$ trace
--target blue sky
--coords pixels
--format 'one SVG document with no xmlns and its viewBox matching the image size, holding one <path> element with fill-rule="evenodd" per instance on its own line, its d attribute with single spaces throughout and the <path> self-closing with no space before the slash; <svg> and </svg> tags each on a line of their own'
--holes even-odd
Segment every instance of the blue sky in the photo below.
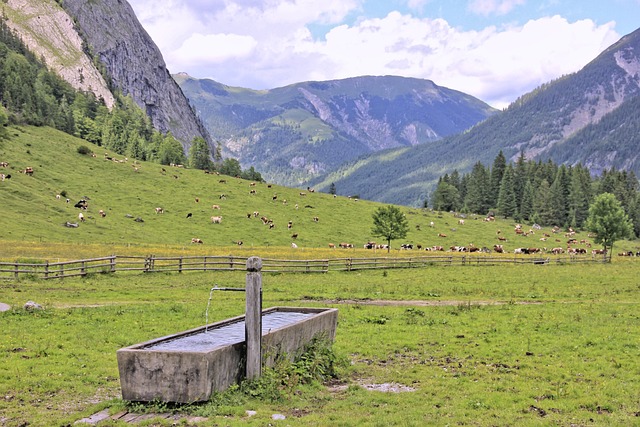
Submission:
<svg viewBox="0 0 640 427">
<path fill-rule="evenodd" d="M 519 96 L 550 80 L 578 70 L 621 37 L 637 29 L 640 24 L 640 0 L 373 0 L 164 0 L 160 9 L 157 0 L 129 0 L 140 21 L 159 47 L 171 73 L 184 72 L 198 78 L 210 78 L 224 84 L 259 89 L 269 89 L 307 80 L 328 80 L 364 75 L 396 75 L 428 79 L 439 85 L 471 94 L 498 108 L 505 107 Z"/>
</svg>

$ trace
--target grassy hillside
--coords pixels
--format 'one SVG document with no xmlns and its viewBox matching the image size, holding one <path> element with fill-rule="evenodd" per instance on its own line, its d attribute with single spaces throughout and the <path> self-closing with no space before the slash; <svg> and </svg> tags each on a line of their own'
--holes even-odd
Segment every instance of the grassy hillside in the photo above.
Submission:
<svg viewBox="0 0 640 427">
<path fill-rule="evenodd" d="M 322 248 L 316 257 L 372 254 L 361 247 L 369 240 L 378 240 L 371 235 L 372 214 L 380 204 L 319 193 L 299 190 L 259 183 L 254 186 L 246 180 L 204 173 L 200 171 L 132 161 L 117 156 L 121 162 L 105 160 L 105 149 L 48 128 L 9 128 L 11 139 L 0 142 L 0 161 L 9 162 L 9 167 L 1 170 L 12 177 L 0 183 L 0 239 L 6 242 L 0 251 L 1 258 L 40 253 L 38 248 L 48 245 L 50 254 L 72 258 L 89 246 L 99 255 L 123 252 L 123 248 L 132 246 L 143 252 L 186 251 L 211 253 L 248 252 L 259 254 L 275 248 L 286 249 L 289 256 L 305 256 L 305 250 Z M 508 239 L 504 244 L 508 252 L 519 246 L 565 246 L 564 238 L 551 242 L 540 242 L 536 235 L 525 238 L 514 236 L 512 221 L 483 222 L 481 218 L 469 217 L 462 226 L 452 213 L 442 213 L 402 207 L 407 216 L 411 230 L 405 240 L 392 242 L 394 249 L 403 243 L 427 246 L 475 245 L 491 247 L 498 242 L 496 234 L 499 229 Z M 75 228 L 64 227 L 65 222 L 77 223 L 80 210 L 73 205 L 81 199 L 88 199 L 89 209 L 83 212 L 86 221 Z M 349 251 L 328 251 L 328 243 L 351 242 L 357 249 Z M 95 153 L 96 157 L 77 153 L 83 144 Z M 276 225 L 271 229 L 259 219 L 264 215 Z M 32 177 L 18 172 L 26 167 L 33 167 Z M 223 218 L 221 224 L 213 224 L 210 218 L 215 215 Z M 192 237 L 202 239 L 203 245 L 190 244 Z M 164 214 L 155 214 L 155 207 L 163 207 Z M 297 252 L 290 248 L 293 241 L 299 246 Z M 63 245 L 64 249 L 51 249 L 55 245 Z M 105 218 L 99 215 L 100 209 L 106 213 Z M 214 204 L 220 206 L 220 210 L 211 209 Z M 293 224 L 291 230 L 286 226 L 290 220 Z M 439 233 L 447 234 L 446 238 L 437 237 Z M 66 195 L 57 200 L 56 194 Z M 252 212 L 260 212 L 256 219 Z M 630 241 L 626 246 L 635 247 Z"/>
</svg>

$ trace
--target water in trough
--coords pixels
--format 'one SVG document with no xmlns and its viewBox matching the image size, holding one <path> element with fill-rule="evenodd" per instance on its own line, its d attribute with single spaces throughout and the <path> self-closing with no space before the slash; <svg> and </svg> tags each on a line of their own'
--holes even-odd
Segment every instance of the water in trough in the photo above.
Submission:
<svg viewBox="0 0 640 427">
<path fill-rule="evenodd" d="M 143 347 L 146 350 L 157 350 L 204 351 L 209 351 L 216 348 L 231 345 L 245 341 L 245 320 L 240 321 L 215 328 L 209 329 L 185 336 L 181 336 L 174 339 L 163 341 Z M 295 323 L 315 315 L 315 313 L 293 312 L 277 312 L 266 313 L 262 317 L 262 336 L 272 331 Z"/>
</svg>

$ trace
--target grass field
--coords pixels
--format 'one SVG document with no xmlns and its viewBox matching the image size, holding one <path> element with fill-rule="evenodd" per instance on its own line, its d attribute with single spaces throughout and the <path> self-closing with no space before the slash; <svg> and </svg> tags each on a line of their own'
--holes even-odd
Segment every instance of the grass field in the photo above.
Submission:
<svg viewBox="0 0 640 427">
<path fill-rule="evenodd" d="M 284 413 L 288 419 L 282 425 L 464 425 L 634 425 L 640 410 L 637 358 L 640 354 L 639 264 L 619 261 L 612 264 L 580 266 L 439 267 L 369 273 L 329 273 L 324 275 L 264 274 L 264 307 L 279 305 L 338 307 L 339 323 L 334 352 L 349 363 L 340 374 L 342 388 L 302 387 L 280 402 L 238 397 L 180 409 L 184 412 L 210 417 L 206 425 L 266 425 L 272 413 Z M 0 300 L 15 307 L 0 315 L 3 331 L 0 347 L 0 417 L 4 425 L 65 425 L 105 407 L 117 412 L 125 406 L 119 398 L 119 383 L 115 352 L 118 348 L 202 325 L 210 286 L 243 286 L 244 273 L 149 274 L 98 275 L 76 280 L 20 282 L 0 285 Z M 244 296 L 233 293 L 215 297 L 210 314 L 211 322 L 243 313 Z M 366 390 L 363 385 L 395 383 L 414 390 L 400 394 Z M 29 299 L 44 304 L 45 311 L 27 312 L 20 307 Z M 258 410 L 258 416 L 247 419 L 244 410 Z"/>
<path fill-rule="evenodd" d="M 211 286 L 243 286 L 244 272 L 91 274 L 83 278 L 45 281 L 28 278 L 0 281 L 0 301 L 13 307 L 0 315 L 0 426 L 65 426 L 102 409 L 170 410 L 209 418 L 199 425 L 242 426 L 289 425 L 309 426 L 538 425 L 640 425 L 640 389 L 638 361 L 640 354 L 640 259 L 615 257 L 608 264 L 467 266 L 320 274 L 264 274 L 264 308 L 277 305 L 339 308 L 339 324 L 333 350 L 339 361 L 338 379 L 326 384 L 297 385 L 290 379 L 279 384 L 283 398 L 267 399 L 235 390 L 215 397 L 210 403 L 170 408 L 161 404 L 131 406 L 121 400 L 115 351 L 122 347 L 202 325 Z M 104 160 L 101 148 L 92 146 L 98 157 L 81 156 L 76 148 L 89 144 L 45 128 L 11 128 L 12 139 L 0 142 L 0 161 L 9 161 L 12 178 L 0 183 L 0 260 L 66 260 L 109 255 L 169 255 L 206 254 L 318 259 L 345 256 L 373 256 L 360 247 L 370 239 L 371 215 L 379 204 L 304 191 L 260 184 L 188 170 L 149 164 L 116 163 Z M 462 226 L 454 214 L 404 208 L 412 231 L 402 243 L 445 246 L 474 244 L 492 248 L 500 230 L 510 255 L 519 246 L 565 246 L 565 235 L 553 236 L 548 243 L 539 241 L 539 234 L 525 238 L 513 234 L 513 221 L 485 222 L 470 215 Z M 229 293 L 214 298 L 209 316 L 213 322 L 243 313 L 244 295 Z M 90 198 L 87 221 L 74 230 L 61 224 L 77 221 L 76 200 Z M 327 249 L 328 243 L 350 242 L 359 249 L 344 251 Z M 275 228 L 269 229 L 257 218 L 246 218 L 255 211 L 274 220 Z M 29 299 L 44 305 L 43 311 L 26 311 L 22 307 Z M 618 250 L 637 250 L 637 241 L 616 242 Z M 298 233 L 298 250 L 291 249 L 291 233 Z M 35 168 L 33 177 L 17 172 L 27 166 Z M 211 224 L 211 215 L 223 215 L 222 224 Z M 284 422 L 270 419 L 273 413 L 285 414 Z M 190 245 L 192 237 L 202 238 L 204 245 Z M 380 392 L 384 385 L 404 392 Z M 145 425 L 172 425 L 154 419 Z M 256 416 L 246 417 L 245 410 L 257 410 Z M 154 207 L 164 207 L 165 214 L 155 214 Z M 392 255 L 407 256 L 408 252 L 393 250 Z"/>
</svg>

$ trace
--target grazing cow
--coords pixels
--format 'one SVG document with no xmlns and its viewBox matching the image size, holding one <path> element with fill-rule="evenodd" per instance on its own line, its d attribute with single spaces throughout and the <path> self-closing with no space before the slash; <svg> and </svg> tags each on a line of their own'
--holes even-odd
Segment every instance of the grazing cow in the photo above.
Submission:
<svg viewBox="0 0 640 427">
<path fill-rule="evenodd" d="M 507 238 L 500 236 L 498 236 L 498 240 L 503 242 L 507 241 Z"/>
<path fill-rule="evenodd" d="M 494 251 L 497 253 L 504 253 L 504 250 L 503 245 L 499 244 L 495 244 L 493 247 Z"/>
<path fill-rule="evenodd" d="M 402 244 L 401 247 L 401 249 L 409 250 L 413 249 L 413 244 Z"/>
<path fill-rule="evenodd" d="M 227 181 L 225 179 L 221 179 L 220 178 L 219 183 L 224 184 L 226 184 Z"/>
<path fill-rule="evenodd" d="M 306 196 L 306 193 L 304 192 L 300 192 L 299 195 L 302 196 Z"/>
<path fill-rule="evenodd" d="M 190 211 L 186 216 L 186 218 L 191 218 L 192 217 L 192 213 Z"/>
<path fill-rule="evenodd" d="M 376 247 L 376 243 L 374 242 L 367 242 L 364 246 L 363 245 L 364 249 L 374 249 Z"/>
<path fill-rule="evenodd" d="M 433 221 L 431 221 L 429 226 L 430 226 L 432 229 L 435 225 Z"/>
<path fill-rule="evenodd" d="M 78 220 L 79 218 L 80 222 L 85 222 L 85 220 L 84 216 L 82 212 L 81 211 L 78 215 Z"/>
<path fill-rule="evenodd" d="M 272 201 L 273 201 L 277 200 L 277 196 L 278 198 L 277 194 L 274 194 L 272 197 Z"/>
<path fill-rule="evenodd" d="M 251 189 L 253 190 L 250 190 L 250 194 L 257 194 L 257 191 L 255 189 Z"/>
<path fill-rule="evenodd" d="M 330 249 L 335 249 L 335 244 L 331 243 L 328 244 L 328 245 Z"/>
<path fill-rule="evenodd" d="M 257 185 L 256 184 L 255 182 L 251 182 L 249 185 L 253 187 Z"/>
<path fill-rule="evenodd" d="M 529 249 L 527 248 L 517 248 L 514 250 L 514 254 L 529 254 Z"/>
<path fill-rule="evenodd" d="M 313 217 L 313 221 L 315 222 L 319 222 L 319 217 L 315 216 L 317 217 Z"/>
<path fill-rule="evenodd" d="M 32 167 L 27 167 L 24 169 L 24 173 L 31 176 L 32 174 L 33 176 L 34 171 Z"/>
<path fill-rule="evenodd" d="M 606 254 L 606 250 L 604 249 L 593 249 L 592 251 L 592 255 L 602 255 Z"/>
<path fill-rule="evenodd" d="M 195 199 L 196 204 L 197 203 L 199 203 L 199 199 L 197 196 Z"/>
<path fill-rule="evenodd" d="M 439 232 L 438 237 L 446 238 L 447 236 L 446 234 L 440 233 Z"/>
<path fill-rule="evenodd" d="M 258 211 L 254 211 L 253 213 L 253 217 L 257 218 L 259 216 L 259 212 Z"/>
<path fill-rule="evenodd" d="M 220 205 L 218 205 L 214 204 L 213 206 L 212 204 L 212 209 L 215 210 L 219 210 L 221 209 Z"/>
<path fill-rule="evenodd" d="M 444 251 L 444 250 L 443 246 L 435 245 L 436 246 L 432 246 L 431 249 L 433 251 Z"/>
<path fill-rule="evenodd" d="M 74 205 L 74 207 L 87 210 L 88 202 L 85 200 L 83 199 L 79 201 Z"/>
<path fill-rule="evenodd" d="M 295 209 L 297 210 L 299 208 L 298 204 L 295 204 Z"/>
<path fill-rule="evenodd" d="M 458 222 L 459 225 L 464 225 L 465 221 L 464 219 L 459 219 Z"/>
<path fill-rule="evenodd" d="M 191 244 L 192 243 L 202 244 L 204 242 L 201 239 L 197 238 L 192 238 L 191 240 Z"/>
<path fill-rule="evenodd" d="M 291 230 L 293 223 L 292 221 L 289 221 L 287 226 L 289 230 L 290 228 Z"/>
<path fill-rule="evenodd" d="M 238 246 L 242 246 L 243 245 L 243 241 L 241 240 L 235 242 Z"/>
<path fill-rule="evenodd" d="M 622 252 L 617 255 L 621 256 L 627 256 L 631 257 L 635 254 L 631 251 L 625 251 L 627 252 Z"/>
<path fill-rule="evenodd" d="M 349 248 L 353 248 L 353 245 L 349 243 L 341 242 L 339 245 L 339 247 L 345 249 Z"/>
<path fill-rule="evenodd" d="M 528 252 L 529 254 L 533 254 L 540 253 L 540 249 L 538 248 L 528 248 Z"/>
<path fill-rule="evenodd" d="M 560 247 L 556 247 L 551 249 L 552 254 L 557 255 L 564 253 L 564 249 Z"/>
<path fill-rule="evenodd" d="M 105 216 L 106 218 L 106 212 L 103 210 L 99 210 L 99 215 L 104 218 Z"/>
<path fill-rule="evenodd" d="M 291 246 L 291 247 L 295 249 L 299 247 L 294 243 L 292 241 Z"/>
<path fill-rule="evenodd" d="M 10 165 L 8 164 L 10 163 L 6 162 L 2 161 L 4 162 L 0 162 L 0 167 L 7 167 Z"/>
<path fill-rule="evenodd" d="M 215 224 L 220 224 L 222 220 L 222 216 L 212 216 L 211 219 L 212 223 Z"/>
<path fill-rule="evenodd" d="M 297 239 L 298 237 L 298 233 L 295 233 L 291 235 L 292 240 L 293 239 Z"/>
<path fill-rule="evenodd" d="M 58 194 L 55 196 L 57 200 L 60 200 L 61 198 L 61 196 L 62 195 Z M 4 175 L 3 176 L 4 178 Z"/>
<path fill-rule="evenodd" d="M 222 193 L 224 194 L 220 194 L 219 197 L 220 200 L 226 199 L 227 195 L 226 197 L 226 194 Z"/>
<path fill-rule="evenodd" d="M 163 214 L 164 212 L 163 208 L 161 207 L 156 207 L 155 209 L 155 213 L 158 214 Z"/>
<path fill-rule="evenodd" d="M 270 222 L 269 225 L 269 229 L 273 229 L 275 226 L 276 225 L 272 222 Z"/>
</svg>

